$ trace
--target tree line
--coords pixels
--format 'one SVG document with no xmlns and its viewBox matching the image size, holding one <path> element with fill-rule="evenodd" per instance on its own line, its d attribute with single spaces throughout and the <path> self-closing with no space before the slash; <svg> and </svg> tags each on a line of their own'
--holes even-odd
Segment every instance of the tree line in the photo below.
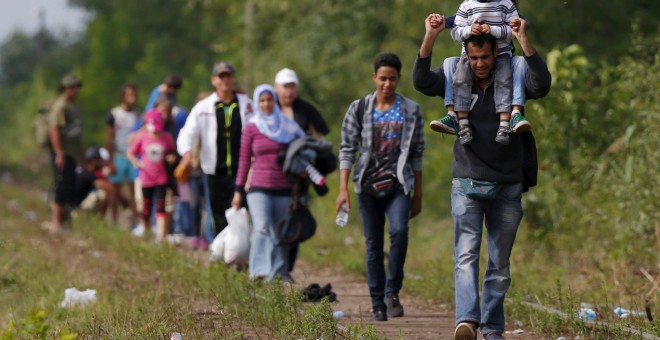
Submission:
<svg viewBox="0 0 660 340">
<path fill-rule="evenodd" d="M 294 68 L 299 75 L 301 96 L 317 106 L 334 129 L 329 139 L 338 140 L 339 124 L 350 102 L 373 88 L 370 77 L 374 55 L 385 50 L 397 53 L 405 64 L 400 92 L 420 102 L 427 121 L 439 117 L 444 108 L 441 99 L 427 98 L 415 92 L 411 85 L 410 71 L 424 31 L 423 20 L 428 13 L 454 14 L 461 1 L 383 0 L 376 3 L 369 0 L 297 1 L 280 0 L 258 1 L 223 1 L 177 0 L 168 1 L 70 0 L 71 4 L 87 10 L 91 18 L 80 36 L 45 34 L 46 54 L 39 56 L 39 35 L 16 32 L 0 45 L 0 138 L 13 143 L 2 143 L 6 161 L 24 162 L 27 150 L 34 150 L 27 132 L 32 118 L 45 98 L 54 96 L 60 76 L 74 71 L 85 83 L 79 102 L 84 111 L 86 143 L 102 144 L 105 113 L 118 102 L 120 85 L 132 81 L 140 86 L 140 103 L 146 102 L 148 92 L 172 71 L 184 75 L 184 84 L 178 100 L 190 109 L 198 93 L 209 90 L 210 65 L 225 59 L 235 64 L 242 88 L 249 93 L 257 83 L 272 82 L 276 71 L 284 67 Z M 535 0 L 520 2 L 520 11 L 532 24 L 529 34 L 539 52 L 547 60 L 553 74 L 553 89 L 548 97 L 529 104 L 527 111 L 533 118 L 540 155 L 540 185 L 526 196 L 526 221 L 550 248 L 563 241 L 575 242 L 571 237 L 556 237 L 579 224 L 581 237 L 609 231 L 618 236 L 608 241 L 622 244 L 634 237 L 644 236 L 644 242 L 652 242 L 658 218 L 658 191 L 647 188 L 660 185 L 654 172 L 658 167 L 658 105 L 659 25 L 654 13 L 660 13 L 660 2 L 651 0 L 611 1 L 606 4 L 596 0 L 548 1 Z M 450 176 L 451 141 L 427 132 L 425 187 L 433 189 L 425 198 L 444 200 Z M 433 65 L 440 65 L 444 57 L 460 54 L 460 46 L 443 33 L 435 48 Z M 425 211 L 431 215 L 447 215 L 447 207 Z"/>
</svg>

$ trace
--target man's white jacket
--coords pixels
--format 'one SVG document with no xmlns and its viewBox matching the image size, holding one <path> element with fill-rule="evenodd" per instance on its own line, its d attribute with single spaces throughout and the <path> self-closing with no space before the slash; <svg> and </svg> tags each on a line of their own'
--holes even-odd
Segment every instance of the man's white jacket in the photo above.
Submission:
<svg viewBox="0 0 660 340">
<path fill-rule="evenodd" d="M 202 171 L 206 174 L 214 175 L 215 173 L 217 158 L 217 134 L 218 130 L 215 104 L 220 101 L 219 97 L 215 91 L 214 93 L 197 103 L 190 112 L 183 127 L 180 131 L 177 140 L 177 151 L 182 156 L 193 149 L 194 141 L 196 136 L 201 136 L 201 146 L 200 159 Z M 242 124 L 244 129 L 253 113 L 252 102 L 246 94 L 236 93 L 236 97 L 238 101 Z"/>
</svg>

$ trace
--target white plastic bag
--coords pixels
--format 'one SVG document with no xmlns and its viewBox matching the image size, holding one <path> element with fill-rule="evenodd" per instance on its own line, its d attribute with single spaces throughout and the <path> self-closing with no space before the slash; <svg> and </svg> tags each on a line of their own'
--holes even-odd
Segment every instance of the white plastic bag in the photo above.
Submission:
<svg viewBox="0 0 660 340">
<path fill-rule="evenodd" d="M 226 229 L 217 235 L 209 246 L 209 251 L 211 252 L 210 259 L 213 262 L 223 260 L 224 254 L 224 248 L 226 241 Z"/>
<path fill-rule="evenodd" d="M 248 219 L 248 214 L 245 208 L 238 210 L 231 208 L 226 210 L 225 215 L 229 225 L 220 233 L 216 237 L 209 247 L 211 254 L 211 261 L 217 261 L 223 259 L 228 264 L 232 264 L 247 265 L 249 260 L 250 238 L 250 227 Z"/>
<path fill-rule="evenodd" d="M 90 302 L 94 302 L 97 300 L 96 295 L 96 290 L 90 289 L 84 291 L 80 291 L 75 288 L 67 288 L 65 291 L 65 299 L 61 302 L 60 306 L 63 308 L 72 306 L 77 305 L 82 305 L 86 304 Z"/>
</svg>

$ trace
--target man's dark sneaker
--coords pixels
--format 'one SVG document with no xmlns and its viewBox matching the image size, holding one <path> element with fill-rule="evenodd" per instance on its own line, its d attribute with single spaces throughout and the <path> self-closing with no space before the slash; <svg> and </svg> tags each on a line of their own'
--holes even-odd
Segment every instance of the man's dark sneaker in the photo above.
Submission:
<svg viewBox="0 0 660 340">
<path fill-rule="evenodd" d="M 465 145 L 470 144 L 473 138 L 471 129 L 469 125 L 461 125 L 458 135 L 458 137 L 460 144 Z"/>
<path fill-rule="evenodd" d="M 470 322 L 462 322 L 457 325 L 455 329 L 454 340 L 476 340 L 477 336 L 476 325 Z"/>
<path fill-rule="evenodd" d="M 374 306 L 372 309 L 372 316 L 371 320 L 374 321 L 387 321 L 387 307 L 383 305 L 384 306 Z"/>
<path fill-rule="evenodd" d="M 485 335 L 484 336 L 484 340 L 505 340 L 501 333 L 492 332 Z"/>
<path fill-rule="evenodd" d="M 529 131 L 531 130 L 531 125 L 522 114 L 518 111 L 514 111 L 511 116 L 510 123 L 510 127 L 513 132 L 517 133 Z"/>
<path fill-rule="evenodd" d="M 387 294 L 385 298 L 385 303 L 387 307 L 387 315 L 390 317 L 402 317 L 404 314 L 404 310 L 402 305 L 400 302 L 398 294 Z"/>
<path fill-rule="evenodd" d="M 458 130 L 459 130 L 459 126 L 457 121 L 455 117 L 447 113 L 445 116 L 438 120 L 434 120 L 430 122 L 430 127 L 433 131 L 447 134 L 456 135 Z"/>
<path fill-rule="evenodd" d="M 500 126 L 497 132 L 497 134 L 495 138 L 495 141 L 499 143 L 504 145 L 508 145 L 509 143 L 509 136 L 510 130 L 509 128 L 504 126 Z"/>
</svg>

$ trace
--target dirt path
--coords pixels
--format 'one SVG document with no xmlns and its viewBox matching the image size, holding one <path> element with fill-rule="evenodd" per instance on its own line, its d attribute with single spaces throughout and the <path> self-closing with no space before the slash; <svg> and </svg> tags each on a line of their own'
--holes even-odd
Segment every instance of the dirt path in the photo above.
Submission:
<svg viewBox="0 0 660 340">
<path fill-rule="evenodd" d="M 337 294 L 338 302 L 334 310 L 343 312 L 344 316 L 339 319 L 340 331 L 350 325 L 365 324 L 374 325 L 379 335 L 392 339 L 453 339 L 454 325 L 454 310 L 448 306 L 412 298 L 405 295 L 401 295 L 401 301 L 404 307 L 405 315 L 400 318 L 389 318 L 387 322 L 377 322 L 369 321 L 371 304 L 366 279 L 344 274 L 336 268 L 319 268 L 300 261 L 296 265 L 293 276 L 297 281 L 297 285 L 302 288 L 311 283 L 317 283 L 322 286 L 331 282 L 333 292 Z M 506 339 L 548 339 L 537 334 L 526 331 L 521 334 L 505 334 Z"/>
<path fill-rule="evenodd" d="M 343 274 L 338 274 L 338 270 L 330 268 L 316 268 L 303 262 L 299 262 L 293 274 L 297 281 L 299 286 L 304 287 L 311 283 L 317 283 L 321 285 L 331 283 L 338 300 L 335 310 L 344 312 L 344 316 L 339 319 L 340 329 L 345 328 L 349 325 L 355 325 L 359 323 L 373 325 L 380 335 L 393 339 L 397 338 L 412 339 L 450 339 L 453 335 L 453 315 L 446 306 L 438 305 L 431 305 L 425 302 L 411 299 L 406 296 L 400 296 L 405 312 L 405 316 L 400 318 L 389 318 L 387 322 L 377 322 L 369 321 L 371 314 L 370 310 L 371 306 L 366 280 Z"/>
</svg>

